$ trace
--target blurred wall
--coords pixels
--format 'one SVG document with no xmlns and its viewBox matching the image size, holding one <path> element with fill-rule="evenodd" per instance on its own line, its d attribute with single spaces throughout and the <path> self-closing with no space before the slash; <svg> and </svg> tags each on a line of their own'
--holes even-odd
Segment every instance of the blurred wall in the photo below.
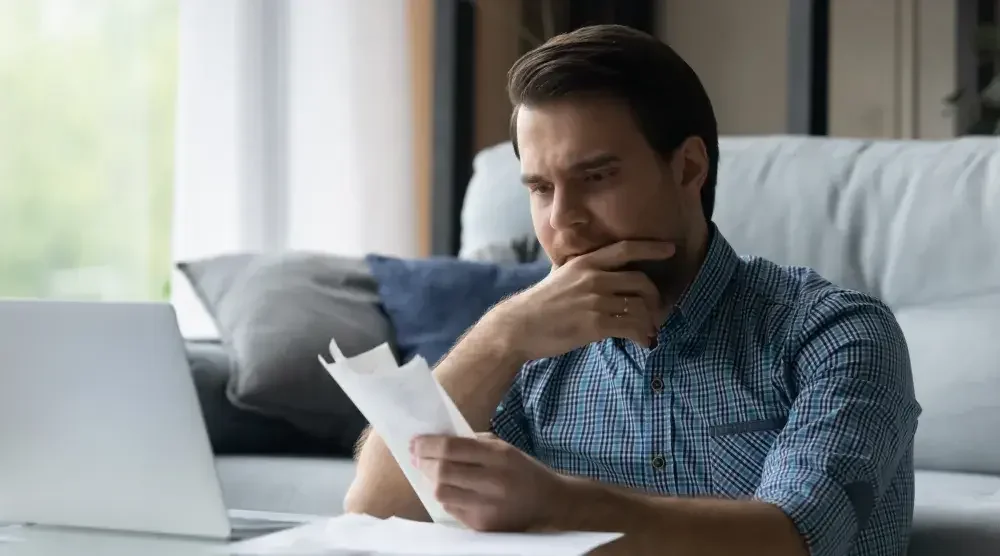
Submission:
<svg viewBox="0 0 1000 556">
<path fill-rule="evenodd" d="M 971 52 L 962 52 L 973 32 L 974 20 L 975 0 L 835 0 L 831 2 L 830 134 L 846 136 L 935 139 L 953 137 L 966 127 L 973 114 L 969 111 L 972 107 L 951 111 L 943 100 L 961 87 L 975 83 L 974 67 L 967 64 Z"/>
<path fill-rule="evenodd" d="M 410 50 L 410 67 L 413 90 L 412 100 L 413 104 L 414 162 L 414 175 L 417 222 L 417 233 L 419 253 L 424 256 L 431 253 L 431 186 L 433 151 L 433 75 L 434 0 L 408 0 L 407 15 Z"/>
<path fill-rule="evenodd" d="M 939 138 L 955 136 L 975 115 L 971 106 L 951 111 L 943 100 L 957 89 L 975 82 L 974 67 L 961 61 L 967 58 L 975 0 L 831 0 L 829 78 L 829 135 L 840 136 L 900 138 Z M 657 0 L 656 34 L 676 48 L 699 74 L 715 104 L 722 134 L 758 134 L 788 132 L 788 82 L 790 5 L 805 0 Z M 524 46 L 517 22 L 521 20 L 522 3 L 516 0 L 477 0 L 477 70 L 476 150 L 506 139 L 510 109 L 504 88 L 506 72 Z"/>
<path fill-rule="evenodd" d="M 942 138 L 955 136 L 974 116 L 968 107 L 950 111 L 943 101 L 951 92 L 975 82 L 974 70 L 966 63 L 969 53 L 965 52 L 974 22 L 966 16 L 975 11 L 975 0 L 830 0 L 829 136 L 900 138 Z M 791 3 L 805 0 L 659 0 L 659 37 L 672 44 L 701 76 L 716 107 L 721 131 L 726 134 L 780 133 L 787 130 L 789 16 Z"/>
<path fill-rule="evenodd" d="M 670 44 L 696 70 L 713 102 L 721 134 L 751 134 L 782 133 L 787 129 L 788 81 L 788 40 L 789 0 L 659 0 L 657 25 L 659 38 Z"/>
<path fill-rule="evenodd" d="M 506 73 L 520 55 L 521 43 L 518 27 L 521 17 L 521 2 L 516 0 L 476 0 L 476 57 L 475 61 L 476 85 L 475 116 L 476 120 L 475 151 L 509 139 L 509 118 L 511 108 L 506 89 Z"/>
</svg>

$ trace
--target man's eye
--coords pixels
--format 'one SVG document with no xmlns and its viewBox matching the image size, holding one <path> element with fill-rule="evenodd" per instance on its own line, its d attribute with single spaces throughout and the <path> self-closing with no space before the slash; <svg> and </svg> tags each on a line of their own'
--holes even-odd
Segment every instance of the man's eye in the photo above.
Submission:
<svg viewBox="0 0 1000 556">
<path fill-rule="evenodd" d="M 552 188 L 550 184 L 540 183 L 536 183 L 529 186 L 531 193 L 540 195 L 544 195 L 550 192 Z"/>
<path fill-rule="evenodd" d="M 610 168 L 601 171 L 597 171 L 589 173 L 585 176 L 585 181 L 594 182 L 599 182 L 604 180 L 613 176 L 617 173 L 617 169 Z"/>
</svg>

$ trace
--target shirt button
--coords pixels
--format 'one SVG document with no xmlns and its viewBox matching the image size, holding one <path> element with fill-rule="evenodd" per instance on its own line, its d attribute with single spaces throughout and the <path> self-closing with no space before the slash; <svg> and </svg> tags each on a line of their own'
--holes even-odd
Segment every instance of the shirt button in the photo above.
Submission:
<svg viewBox="0 0 1000 556">
<path fill-rule="evenodd" d="M 659 378 L 653 378 L 650 384 L 652 389 L 655 393 L 659 393 L 663 391 L 664 385 L 663 381 Z"/>
<path fill-rule="evenodd" d="M 662 469 L 665 465 L 665 459 L 661 455 L 657 455 L 652 458 L 651 463 L 652 467 L 656 469 Z"/>
</svg>

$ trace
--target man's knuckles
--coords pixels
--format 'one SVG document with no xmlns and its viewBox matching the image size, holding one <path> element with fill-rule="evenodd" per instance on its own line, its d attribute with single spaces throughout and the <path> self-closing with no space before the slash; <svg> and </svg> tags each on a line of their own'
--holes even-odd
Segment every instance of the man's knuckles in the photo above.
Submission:
<svg viewBox="0 0 1000 556">
<path fill-rule="evenodd" d="M 599 311 L 604 304 L 604 296 L 597 293 L 592 292 L 587 294 L 583 297 L 583 302 L 585 307 L 591 310 L 600 312 Z"/>
<path fill-rule="evenodd" d="M 435 474 L 438 480 L 439 484 L 449 484 L 454 480 L 461 477 L 467 469 L 465 466 L 451 460 L 444 459 L 438 461 L 436 467 Z"/>
<path fill-rule="evenodd" d="M 667 259 L 675 254 L 675 246 L 669 242 L 646 240 L 623 240 L 606 246 L 571 261 L 583 260 L 583 264 L 592 267 L 598 267 L 611 268 L 623 265 L 634 260 L 651 259 Z"/>
</svg>

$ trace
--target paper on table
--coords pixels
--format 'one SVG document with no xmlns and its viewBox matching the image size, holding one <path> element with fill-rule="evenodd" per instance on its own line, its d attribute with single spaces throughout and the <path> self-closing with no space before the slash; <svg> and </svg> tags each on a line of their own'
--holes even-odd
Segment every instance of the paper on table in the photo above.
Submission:
<svg viewBox="0 0 1000 556">
<path fill-rule="evenodd" d="M 409 444 L 414 435 L 437 434 L 471 437 L 475 434 L 451 399 L 433 376 L 425 360 L 418 355 L 399 368 L 388 345 L 384 344 L 354 357 L 346 358 L 332 338 L 329 348 L 333 361 L 328 363 L 322 355 L 318 356 L 320 362 L 384 441 L 431 517 L 437 523 L 458 524 L 435 499 L 431 482 L 411 462 Z"/>
<path fill-rule="evenodd" d="M 253 555 L 284 554 L 319 554 L 334 551 L 353 551 L 381 554 L 453 556 L 507 556 L 515 554 L 526 556 L 575 556 L 588 553 L 595 548 L 621 537 L 620 533 L 569 532 L 561 533 L 485 533 L 438 524 L 417 522 L 396 518 L 381 520 L 374 517 L 348 514 L 301 527 L 229 545 L 224 550 L 231 554 Z"/>
</svg>

